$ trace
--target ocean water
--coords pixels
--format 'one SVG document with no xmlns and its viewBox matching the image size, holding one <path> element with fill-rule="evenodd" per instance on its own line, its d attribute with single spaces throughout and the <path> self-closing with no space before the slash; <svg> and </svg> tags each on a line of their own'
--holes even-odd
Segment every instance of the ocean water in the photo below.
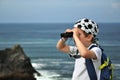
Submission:
<svg viewBox="0 0 120 80">
<path fill-rule="evenodd" d="M 20 23 L 0 23 L 0 49 L 4 49 L 8 47 L 12 47 L 16 44 L 20 44 L 23 47 L 24 51 L 31 59 L 32 64 L 35 69 L 43 75 L 39 77 L 35 75 L 37 79 L 38 80 L 71 80 L 73 70 L 74 66 L 74 59 L 70 58 L 68 55 L 58 51 L 56 48 L 56 44 L 57 42 L 60 38 L 60 33 L 65 31 L 68 28 L 72 28 L 73 24 L 71 23 Z M 100 32 L 98 36 L 101 45 L 104 49 L 105 53 L 110 57 L 114 65 L 114 80 L 120 80 L 120 36 L 119 38 L 120 30 L 120 23 L 99 23 L 99 26 Z M 72 40 L 70 40 L 66 43 L 72 45 L 73 45 Z"/>
</svg>

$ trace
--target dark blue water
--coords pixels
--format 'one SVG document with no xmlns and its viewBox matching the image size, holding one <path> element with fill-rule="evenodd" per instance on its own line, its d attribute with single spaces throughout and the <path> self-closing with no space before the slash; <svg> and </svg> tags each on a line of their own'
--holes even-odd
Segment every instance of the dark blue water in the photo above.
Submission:
<svg viewBox="0 0 120 80">
<path fill-rule="evenodd" d="M 56 44 L 60 37 L 60 33 L 65 31 L 68 28 L 72 28 L 73 24 L 71 23 L 46 23 L 40 24 L 36 23 L 32 24 L 20 24 L 14 23 L 16 24 L 10 23 L 12 24 L 7 24 L 3 23 L 5 24 L 0 24 L 0 49 L 3 49 L 8 47 L 12 47 L 16 44 L 20 44 L 24 49 L 25 53 L 31 58 L 32 64 L 42 75 L 42 77 L 37 77 L 38 80 L 71 80 L 74 63 L 74 59 L 69 58 L 69 56 L 63 53 L 58 51 L 56 48 Z M 111 58 L 114 65 L 114 80 L 120 80 L 120 36 L 119 38 L 120 30 L 120 23 L 99 23 L 100 32 L 98 36 L 101 45 L 104 49 L 106 54 Z M 71 42 L 70 40 L 66 43 L 70 44 Z"/>
</svg>

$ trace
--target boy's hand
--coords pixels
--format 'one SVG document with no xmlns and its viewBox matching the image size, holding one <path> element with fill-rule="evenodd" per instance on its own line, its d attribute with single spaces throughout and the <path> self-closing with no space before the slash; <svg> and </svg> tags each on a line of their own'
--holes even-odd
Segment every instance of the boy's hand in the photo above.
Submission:
<svg viewBox="0 0 120 80">
<path fill-rule="evenodd" d="M 65 33 L 66 32 L 73 32 L 72 29 L 66 29 Z"/>
<path fill-rule="evenodd" d="M 73 34 L 73 38 L 78 37 L 79 39 L 80 34 L 81 33 L 79 33 L 77 28 L 73 28 L 72 30 Z"/>
</svg>

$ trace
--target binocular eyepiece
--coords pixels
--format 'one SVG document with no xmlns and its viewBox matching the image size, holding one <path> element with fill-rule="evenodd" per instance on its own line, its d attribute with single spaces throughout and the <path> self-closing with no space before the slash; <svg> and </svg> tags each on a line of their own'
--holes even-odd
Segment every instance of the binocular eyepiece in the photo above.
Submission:
<svg viewBox="0 0 120 80">
<path fill-rule="evenodd" d="M 73 36 L 73 32 L 67 32 L 65 33 L 61 33 L 60 36 L 66 38 L 72 38 Z"/>
</svg>

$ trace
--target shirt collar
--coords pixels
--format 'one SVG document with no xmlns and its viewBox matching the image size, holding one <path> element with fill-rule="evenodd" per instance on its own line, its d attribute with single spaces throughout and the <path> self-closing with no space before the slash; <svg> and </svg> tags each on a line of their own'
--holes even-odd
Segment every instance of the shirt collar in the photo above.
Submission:
<svg viewBox="0 0 120 80">
<path fill-rule="evenodd" d="M 93 44 L 90 44 L 88 48 L 86 49 L 88 49 L 92 46 L 94 45 L 97 46 L 95 43 L 91 43 Z"/>
</svg>

